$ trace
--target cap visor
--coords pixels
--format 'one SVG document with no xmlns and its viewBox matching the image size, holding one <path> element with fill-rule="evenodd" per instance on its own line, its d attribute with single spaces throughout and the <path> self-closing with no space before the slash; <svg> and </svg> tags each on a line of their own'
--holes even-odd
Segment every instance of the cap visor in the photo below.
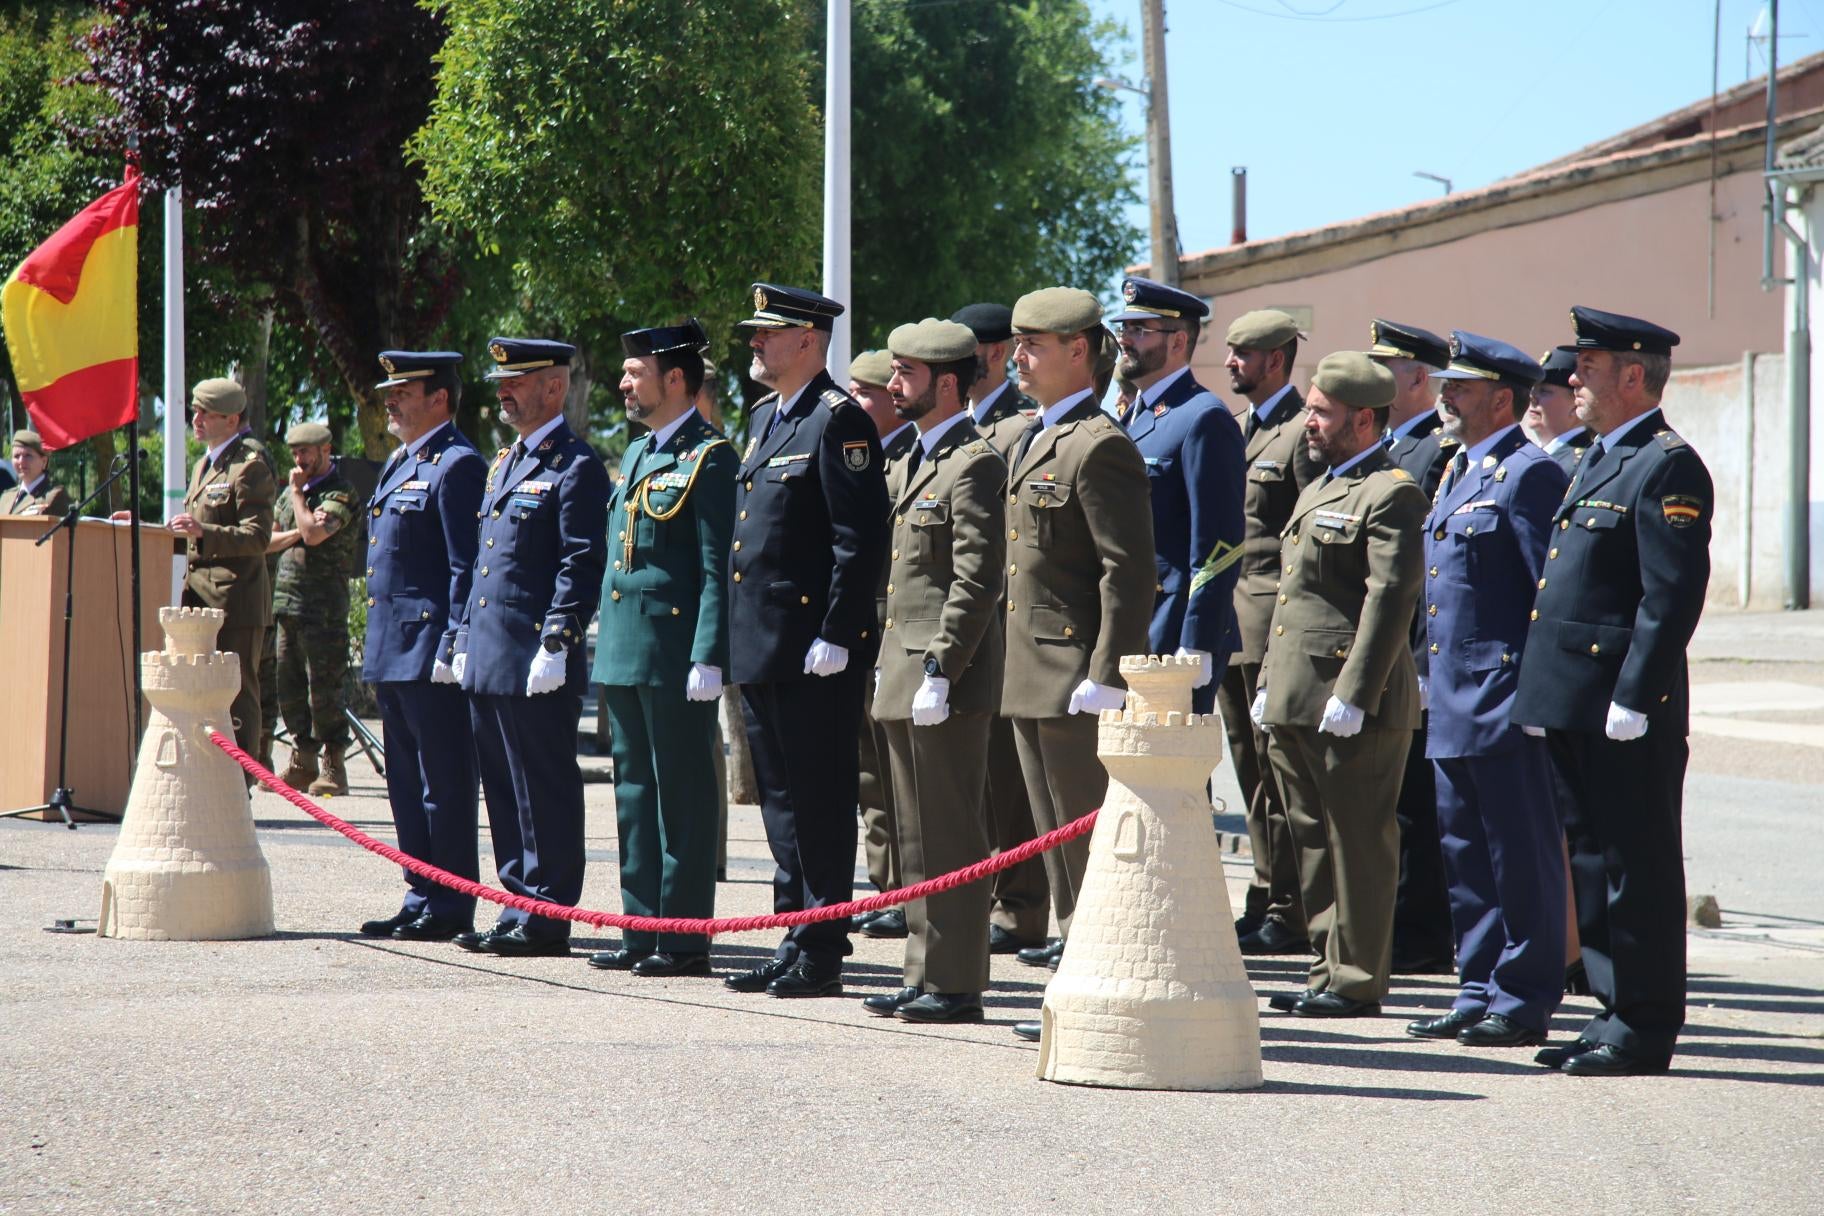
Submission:
<svg viewBox="0 0 1824 1216">
<path fill-rule="evenodd" d="M 755 317 L 747 319 L 736 323 L 737 327 L 779 329 L 793 327 L 785 322 Z"/>
<path fill-rule="evenodd" d="M 496 381 L 513 378 L 517 378 L 526 374 L 525 371 L 507 369 L 498 367 L 489 370 L 482 379 L 489 381 Z"/>
<path fill-rule="evenodd" d="M 1430 373 L 1430 378 L 1456 380 L 1484 380 L 1491 378 L 1471 371 L 1449 368 L 1445 368 Z"/>
<path fill-rule="evenodd" d="M 383 389 L 405 384 L 411 381 L 405 378 L 392 378 L 376 383 L 373 387 L 376 389 Z"/>
</svg>

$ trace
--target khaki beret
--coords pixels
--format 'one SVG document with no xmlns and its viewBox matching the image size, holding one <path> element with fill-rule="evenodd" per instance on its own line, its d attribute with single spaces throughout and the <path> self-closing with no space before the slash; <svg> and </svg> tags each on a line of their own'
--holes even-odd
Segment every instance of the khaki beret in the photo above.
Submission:
<svg viewBox="0 0 1824 1216">
<path fill-rule="evenodd" d="M 1236 349 L 1253 350 L 1277 350 L 1301 336 L 1294 319 L 1283 311 L 1268 309 L 1246 312 L 1232 322 L 1225 337 L 1226 344 Z"/>
<path fill-rule="evenodd" d="M 1059 286 L 1039 290 L 1019 297 L 1013 309 L 1012 326 L 1016 332 L 1043 333 L 1070 335 L 1096 327 L 1101 322 L 1102 309 L 1094 294 L 1081 289 Z"/>
<path fill-rule="evenodd" d="M 38 433 L 29 429 L 20 429 L 15 431 L 12 437 L 12 446 L 29 448 L 41 456 L 45 455 L 42 439 Z"/>
<path fill-rule="evenodd" d="M 1381 409 L 1389 407 L 1397 394 L 1397 385 L 1392 373 L 1365 353 L 1349 351 L 1332 353 L 1321 360 L 1314 371 L 1311 385 L 1331 400 L 1350 408 Z"/>
<path fill-rule="evenodd" d="M 192 406 L 218 415 L 231 415 L 244 413 L 246 408 L 245 390 L 238 382 L 227 378 L 216 378 L 200 381 L 192 390 Z"/>
<path fill-rule="evenodd" d="M 887 352 L 880 350 L 868 350 L 856 355 L 850 362 L 849 373 L 850 379 L 858 383 L 874 387 L 884 388 L 892 376 L 891 359 Z"/>
<path fill-rule="evenodd" d="M 977 342 L 973 329 L 956 321 L 927 318 L 918 322 L 899 325 L 890 333 L 887 346 L 892 356 L 927 363 L 949 363 L 974 358 Z"/>
<path fill-rule="evenodd" d="M 288 446 L 328 444 L 333 442 L 333 437 L 328 427 L 322 423 L 306 422 L 295 425 L 287 432 L 285 441 Z"/>
</svg>

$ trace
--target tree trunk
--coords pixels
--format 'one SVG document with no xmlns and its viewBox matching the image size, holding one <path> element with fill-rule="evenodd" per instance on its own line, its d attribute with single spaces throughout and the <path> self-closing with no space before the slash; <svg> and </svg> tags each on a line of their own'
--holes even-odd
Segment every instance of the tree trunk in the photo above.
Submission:
<svg viewBox="0 0 1824 1216">
<path fill-rule="evenodd" d="M 269 437 L 267 401 L 272 327 L 275 313 L 268 307 L 262 315 L 253 358 L 241 368 L 241 378 L 247 401 L 246 423 L 258 441 L 265 445 Z"/>
<path fill-rule="evenodd" d="M 570 364 L 570 380 L 563 411 L 566 423 L 575 435 L 588 440 L 590 431 L 589 396 L 593 381 L 587 353 L 579 347 Z"/>
<path fill-rule="evenodd" d="M 727 787 L 727 799 L 730 804 L 758 804 L 759 794 L 747 737 L 739 687 L 730 685 L 723 689 L 721 705 L 722 730 L 728 744 Z"/>
</svg>

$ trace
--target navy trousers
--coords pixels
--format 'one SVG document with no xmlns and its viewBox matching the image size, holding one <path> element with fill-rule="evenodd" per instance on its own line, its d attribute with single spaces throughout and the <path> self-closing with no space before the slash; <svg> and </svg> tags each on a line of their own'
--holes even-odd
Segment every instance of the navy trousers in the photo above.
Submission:
<svg viewBox="0 0 1824 1216">
<path fill-rule="evenodd" d="M 576 754 L 582 697 L 563 688 L 537 696 L 469 694 L 470 714 L 500 885 L 510 892 L 574 907 L 582 896 L 584 864 L 583 784 Z M 525 923 L 527 934 L 544 938 L 569 936 L 571 922 L 502 909 L 501 924 Z"/>
<path fill-rule="evenodd" d="M 399 848 L 409 855 L 472 881 L 478 878 L 478 772 L 467 699 L 458 686 L 416 682 L 378 682 L 374 687 L 382 718 L 387 787 Z M 440 919 L 471 924 L 476 900 L 404 871 L 408 889 L 401 910 L 416 915 L 429 912 Z"/>
</svg>

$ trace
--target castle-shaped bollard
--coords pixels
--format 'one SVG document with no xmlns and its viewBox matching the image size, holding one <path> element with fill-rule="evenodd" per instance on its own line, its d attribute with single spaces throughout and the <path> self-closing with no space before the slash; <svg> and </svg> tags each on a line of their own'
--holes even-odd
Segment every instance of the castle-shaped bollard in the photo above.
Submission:
<svg viewBox="0 0 1824 1216">
<path fill-rule="evenodd" d="M 142 682 L 151 710 L 117 844 L 104 873 L 99 935 L 146 940 L 227 940 L 272 934 L 274 923 L 269 869 L 257 841 L 241 769 L 207 738 L 210 728 L 232 736 L 231 706 L 241 684 L 238 656 L 213 649 L 226 613 L 216 609 L 162 608 L 159 615 L 166 637 L 165 650 L 142 654 Z"/>
<path fill-rule="evenodd" d="M 1110 775 L 1110 788 L 1092 834 L 1088 865 L 1065 952 L 1044 996 L 1038 1076 L 1051 1081 L 1112 1087 L 1193 1090 L 1238 1090 L 1262 1085 L 1258 1003 L 1239 953 L 1217 834 L 1212 830 L 1205 784 L 1222 751 L 1219 716 L 1191 713 L 1191 688 L 1201 658 L 1128 656 L 1120 663 L 1129 691 L 1126 709 L 1100 715 L 1098 752 Z"/>
</svg>

